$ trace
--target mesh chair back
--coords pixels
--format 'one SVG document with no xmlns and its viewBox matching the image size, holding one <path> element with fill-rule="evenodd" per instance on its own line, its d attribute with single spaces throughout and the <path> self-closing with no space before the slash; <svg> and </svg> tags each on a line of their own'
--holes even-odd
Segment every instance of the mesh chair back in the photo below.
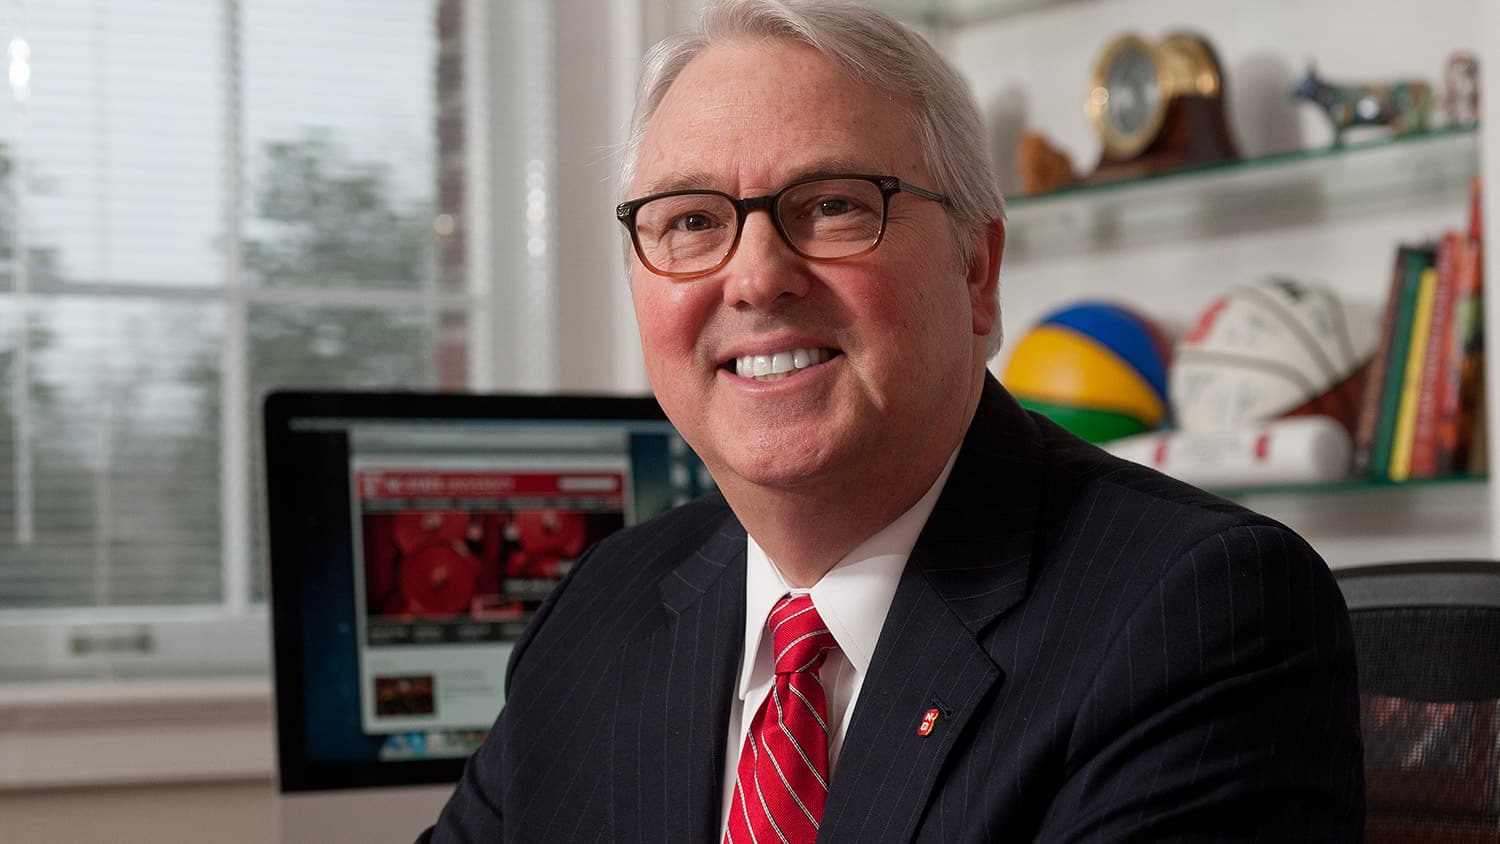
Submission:
<svg viewBox="0 0 1500 844">
<path fill-rule="evenodd" d="M 1458 561 L 1371 566 L 1335 571 L 1349 607 L 1358 661 L 1367 791 L 1367 836 L 1369 842 L 1422 842 L 1426 844 L 1500 844 L 1500 713 L 1500 562 Z"/>
</svg>

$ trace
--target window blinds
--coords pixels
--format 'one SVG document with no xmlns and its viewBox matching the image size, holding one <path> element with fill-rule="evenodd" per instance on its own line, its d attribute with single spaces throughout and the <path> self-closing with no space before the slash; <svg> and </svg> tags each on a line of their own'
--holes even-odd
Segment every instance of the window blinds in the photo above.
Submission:
<svg viewBox="0 0 1500 844">
<path fill-rule="evenodd" d="M 257 543 L 259 400 L 274 387 L 463 387 L 463 371 L 442 365 L 468 341 L 470 298 L 437 187 L 463 159 L 440 127 L 462 107 L 461 77 L 450 54 L 459 3 L 400 0 L 57 0 L 0 2 L 0 37 L 10 37 L 10 90 L 0 90 L 0 613 L 64 608 L 75 619 L 96 608 L 218 606 L 234 611 L 264 597 L 262 552 Z"/>
</svg>

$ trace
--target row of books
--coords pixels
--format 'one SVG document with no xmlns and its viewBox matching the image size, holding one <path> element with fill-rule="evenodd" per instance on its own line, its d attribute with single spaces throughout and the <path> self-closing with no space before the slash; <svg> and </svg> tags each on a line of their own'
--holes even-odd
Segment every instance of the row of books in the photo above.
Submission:
<svg viewBox="0 0 1500 844">
<path fill-rule="evenodd" d="M 1479 188 L 1477 179 L 1472 193 L 1468 230 L 1449 230 L 1436 242 L 1400 245 L 1397 249 L 1376 353 L 1367 368 L 1354 433 L 1354 473 L 1359 476 L 1400 481 L 1459 474 L 1484 475 L 1487 461 L 1484 430 L 1481 226 Z"/>
</svg>

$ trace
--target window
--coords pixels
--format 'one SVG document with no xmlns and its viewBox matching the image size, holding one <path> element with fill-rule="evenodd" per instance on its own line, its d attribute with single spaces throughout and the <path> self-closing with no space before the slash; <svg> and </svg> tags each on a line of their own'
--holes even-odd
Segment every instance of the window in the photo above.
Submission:
<svg viewBox="0 0 1500 844">
<path fill-rule="evenodd" d="M 464 388 L 473 384 L 483 359 L 470 353 L 488 293 L 472 283 L 465 256 L 467 190 L 486 181 L 466 173 L 463 0 L 53 0 L 0 2 L 0 32 L 8 34 L 9 89 L 0 91 L 0 680 L 100 673 L 265 669 L 264 571 L 259 532 L 258 414 L 261 396 L 272 387 Z"/>
</svg>

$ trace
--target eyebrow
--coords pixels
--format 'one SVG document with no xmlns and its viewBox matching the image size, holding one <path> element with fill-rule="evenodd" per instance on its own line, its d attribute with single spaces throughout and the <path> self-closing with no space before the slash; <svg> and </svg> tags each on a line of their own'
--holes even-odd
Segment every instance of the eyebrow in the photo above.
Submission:
<svg viewBox="0 0 1500 844">
<path fill-rule="evenodd" d="M 688 171 L 667 176 L 651 181 L 643 187 L 642 197 L 678 190 L 719 190 L 715 185 L 718 177 L 705 171 Z M 852 159 L 842 158 L 830 158 L 792 171 L 776 190 L 785 185 L 808 179 L 866 173 L 870 168 L 854 163 Z"/>
<path fill-rule="evenodd" d="M 642 197 L 677 190 L 709 189 L 704 187 L 712 183 L 713 177 L 705 171 L 692 171 L 684 173 L 675 174 L 654 180 L 646 184 L 642 190 Z"/>
</svg>

